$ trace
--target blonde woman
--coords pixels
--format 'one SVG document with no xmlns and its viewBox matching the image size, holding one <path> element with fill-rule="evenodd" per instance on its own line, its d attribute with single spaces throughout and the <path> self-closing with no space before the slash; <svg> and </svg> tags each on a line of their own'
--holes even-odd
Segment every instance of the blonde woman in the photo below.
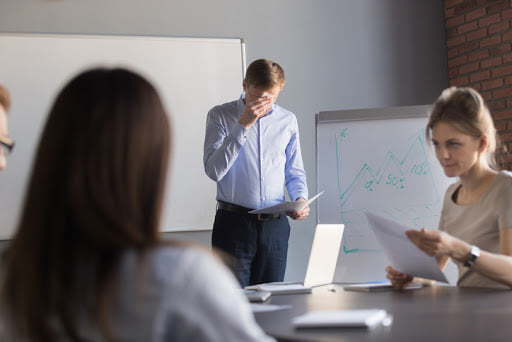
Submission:
<svg viewBox="0 0 512 342">
<path fill-rule="evenodd" d="M 471 88 L 452 87 L 443 91 L 433 106 L 427 126 L 427 137 L 433 144 L 437 157 L 447 177 L 458 177 L 457 181 L 448 188 L 445 195 L 438 230 L 423 229 L 406 231 L 409 239 L 428 255 L 435 256 L 442 270 L 450 258 L 458 267 L 459 273 L 457 286 L 500 288 L 509 289 L 512 285 L 512 173 L 507 171 L 497 171 L 493 168 L 494 162 L 493 155 L 496 148 L 496 132 L 491 115 L 480 94 Z M 395 287 L 402 288 L 412 281 L 412 277 L 388 266 L 387 275 Z"/>
</svg>

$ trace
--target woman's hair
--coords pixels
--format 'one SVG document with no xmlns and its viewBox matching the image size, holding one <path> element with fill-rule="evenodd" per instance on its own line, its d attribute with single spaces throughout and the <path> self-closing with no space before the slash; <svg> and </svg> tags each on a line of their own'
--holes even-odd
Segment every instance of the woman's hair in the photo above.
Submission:
<svg viewBox="0 0 512 342">
<path fill-rule="evenodd" d="M 10 108 L 11 103 L 10 96 L 9 92 L 6 87 L 0 84 L 0 105 L 4 108 L 5 112 L 8 112 Z"/>
<path fill-rule="evenodd" d="M 247 84 L 256 88 L 261 89 L 267 90 L 276 86 L 278 86 L 282 89 L 285 84 L 285 76 L 284 71 L 279 64 L 268 59 L 259 59 L 252 62 L 247 69 L 246 73 L 245 80 Z"/>
<path fill-rule="evenodd" d="M 494 122 L 489 110 L 482 97 L 478 92 L 471 88 L 467 87 L 451 87 L 444 90 L 431 108 L 429 120 L 426 129 L 427 140 L 431 140 L 432 130 L 437 123 L 442 122 L 451 124 L 454 128 L 463 133 L 478 139 L 485 135 L 488 143 L 486 148 L 484 161 L 492 168 L 495 164 L 494 153 L 498 144 Z"/>
<path fill-rule="evenodd" d="M 105 69 L 100 68 L 83 72 L 71 80 L 58 95 L 52 107 L 39 143 L 17 232 L 3 256 L 3 281 L 0 296 L 0 303 L 7 312 L 13 331 L 20 332 L 31 341 L 54 341 L 54 327 L 74 341 L 80 340 L 76 322 L 85 317 L 99 324 L 105 335 L 108 335 L 107 312 L 111 285 L 122 253 L 128 250 L 143 251 L 159 243 L 159 222 L 167 171 L 170 143 L 170 127 L 162 102 L 153 86 L 141 76 L 124 69 Z"/>
</svg>

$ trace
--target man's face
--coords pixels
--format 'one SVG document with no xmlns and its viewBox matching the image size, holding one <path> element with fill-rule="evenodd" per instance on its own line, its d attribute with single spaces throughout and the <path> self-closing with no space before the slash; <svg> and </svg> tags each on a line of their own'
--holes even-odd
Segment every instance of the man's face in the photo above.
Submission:
<svg viewBox="0 0 512 342">
<path fill-rule="evenodd" d="M 245 93 L 245 102 L 246 104 L 254 102 L 263 97 L 268 96 L 272 97 L 272 105 L 276 102 L 278 96 L 281 90 L 281 86 L 275 86 L 269 89 L 264 89 L 255 87 L 251 85 L 247 85 L 244 80 L 243 86 Z"/>
</svg>

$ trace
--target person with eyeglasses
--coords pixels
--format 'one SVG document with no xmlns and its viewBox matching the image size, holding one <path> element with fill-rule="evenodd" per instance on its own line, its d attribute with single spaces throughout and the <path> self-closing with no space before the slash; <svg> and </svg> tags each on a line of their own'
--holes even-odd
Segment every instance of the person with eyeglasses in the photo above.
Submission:
<svg viewBox="0 0 512 342">
<path fill-rule="evenodd" d="M 14 141 L 8 137 L 7 113 L 10 107 L 10 95 L 6 87 L 0 84 L 0 148 L 0 171 L 5 169 L 7 164 L 6 157 L 12 150 L 14 146 Z"/>
</svg>

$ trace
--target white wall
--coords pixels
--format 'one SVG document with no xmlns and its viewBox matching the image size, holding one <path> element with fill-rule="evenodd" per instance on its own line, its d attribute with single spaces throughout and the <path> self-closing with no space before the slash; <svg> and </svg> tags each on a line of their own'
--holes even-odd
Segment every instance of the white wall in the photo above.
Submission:
<svg viewBox="0 0 512 342">
<path fill-rule="evenodd" d="M 304 161 L 308 176 L 310 193 L 316 192 L 315 146 L 314 113 L 326 110 L 430 104 L 448 83 L 442 0 L 263 0 L 259 1 L 237 0 L 186 0 L 0 0 L 0 32 L 62 33 L 242 38 L 246 40 L 247 62 L 264 57 L 276 60 L 285 68 L 287 84 L 278 102 L 297 114 L 300 127 Z M 286 280 L 299 280 L 303 278 L 316 220 L 314 209 L 309 219 L 293 223 Z M 208 244 L 210 232 L 197 233 L 179 233 L 177 237 Z M 198 130 L 204 130 L 204 122 L 197 122 Z M 233 94 L 233 100 L 240 95 Z"/>
</svg>

